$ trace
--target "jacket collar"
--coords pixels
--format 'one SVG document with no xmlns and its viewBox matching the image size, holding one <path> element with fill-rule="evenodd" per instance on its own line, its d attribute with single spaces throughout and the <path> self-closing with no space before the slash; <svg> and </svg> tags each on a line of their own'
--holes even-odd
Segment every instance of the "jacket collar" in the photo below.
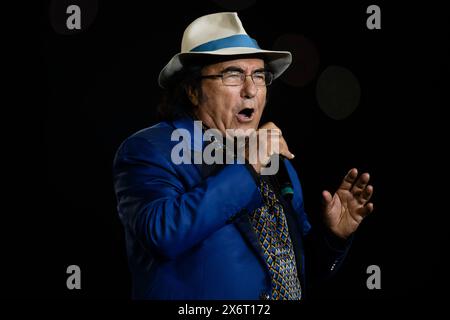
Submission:
<svg viewBox="0 0 450 320">
<path fill-rule="evenodd" d="M 200 119 L 199 121 L 190 116 L 179 118 L 172 122 L 173 126 L 177 129 L 183 129 L 188 131 L 190 138 L 190 149 L 198 152 L 202 152 L 205 142 L 203 139 L 203 130 Z"/>
</svg>

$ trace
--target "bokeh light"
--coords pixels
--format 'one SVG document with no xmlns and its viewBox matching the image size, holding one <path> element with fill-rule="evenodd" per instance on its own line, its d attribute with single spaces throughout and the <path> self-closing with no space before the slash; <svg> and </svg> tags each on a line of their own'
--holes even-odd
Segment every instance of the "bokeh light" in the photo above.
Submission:
<svg viewBox="0 0 450 320">
<path fill-rule="evenodd" d="M 358 80 L 351 71 L 343 67 L 337 66 L 328 66 L 322 73 L 317 81 L 316 94 L 319 106 L 326 115 L 335 120 L 341 120 L 346 118 L 352 114 L 359 104 L 361 92 L 360 85 Z"/>
</svg>

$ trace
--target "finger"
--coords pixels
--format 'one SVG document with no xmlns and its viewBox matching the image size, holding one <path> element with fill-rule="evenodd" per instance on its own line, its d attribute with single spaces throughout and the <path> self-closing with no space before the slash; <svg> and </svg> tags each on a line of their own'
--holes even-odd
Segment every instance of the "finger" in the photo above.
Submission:
<svg viewBox="0 0 450 320">
<path fill-rule="evenodd" d="M 361 217 L 364 218 L 368 215 L 373 212 L 374 208 L 374 207 L 373 203 L 368 203 L 368 204 L 362 207 L 357 210 L 357 214 Z"/>
<path fill-rule="evenodd" d="M 282 135 L 282 131 L 278 128 L 270 128 L 265 130 L 267 130 L 267 132 L 268 136 L 272 136 L 273 135 L 281 137 Z"/>
<path fill-rule="evenodd" d="M 271 134 L 267 131 L 259 131 L 258 138 L 258 144 L 257 153 L 258 158 L 260 163 L 264 166 L 268 164 L 271 158 L 272 154 L 279 153 L 279 135 L 275 132 Z"/>
<path fill-rule="evenodd" d="M 291 160 L 296 156 L 288 150 L 281 153 L 284 157 L 285 157 Z"/>
<path fill-rule="evenodd" d="M 371 176 L 367 173 L 363 173 L 356 181 L 353 186 L 351 190 L 352 193 L 356 195 L 357 195 L 361 194 L 366 187 L 369 181 L 370 177 Z"/>
<path fill-rule="evenodd" d="M 367 185 L 367 186 L 362 193 L 361 200 L 362 203 L 367 203 L 370 199 L 373 193 L 373 187 L 371 185 Z"/>
<path fill-rule="evenodd" d="M 280 153 L 280 150 L 282 146 L 281 139 L 279 135 L 273 133 L 268 136 L 266 141 L 267 143 L 267 152 L 269 156 L 270 156 L 275 153 L 278 154 Z"/>
<path fill-rule="evenodd" d="M 275 133 L 281 136 L 282 134 L 282 133 L 281 129 L 277 127 L 275 127 L 267 129 L 272 133 Z"/>
<path fill-rule="evenodd" d="M 322 192 L 323 202 L 326 208 L 329 208 L 327 207 L 331 206 L 332 201 L 333 197 L 332 197 L 331 193 L 326 190 L 325 190 Z"/>
<path fill-rule="evenodd" d="M 284 156 L 289 159 L 293 159 L 295 156 L 289 149 L 286 140 L 282 137 L 280 137 L 280 154 Z"/>
<path fill-rule="evenodd" d="M 268 122 L 264 124 L 258 129 L 266 129 L 279 128 L 272 122 Z"/>
<path fill-rule="evenodd" d="M 358 172 L 356 168 L 352 168 L 347 174 L 344 178 L 339 188 L 340 189 L 346 190 L 350 190 L 358 174 Z"/>
<path fill-rule="evenodd" d="M 268 155 L 270 156 L 274 154 L 279 154 L 289 159 L 293 159 L 295 157 L 292 153 L 288 148 L 286 141 L 281 135 L 281 130 L 277 129 L 271 129 L 270 132 L 270 136 L 267 137 L 268 149 Z"/>
</svg>

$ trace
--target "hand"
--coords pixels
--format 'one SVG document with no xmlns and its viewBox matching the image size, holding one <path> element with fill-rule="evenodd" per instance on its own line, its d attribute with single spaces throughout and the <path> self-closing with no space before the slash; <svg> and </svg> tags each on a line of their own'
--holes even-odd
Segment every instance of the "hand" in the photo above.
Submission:
<svg viewBox="0 0 450 320">
<path fill-rule="evenodd" d="M 250 154 L 248 147 L 246 157 L 257 173 L 261 173 L 261 168 L 265 166 L 269 163 L 270 159 L 273 154 L 280 154 L 284 156 L 289 159 L 293 159 L 294 155 L 290 152 L 286 142 L 282 135 L 281 130 L 272 122 L 268 122 L 260 127 L 255 133 L 256 134 L 257 148 L 254 148 L 253 153 L 250 147 Z"/>
<path fill-rule="evenodd" d="M 340 186 L 333 196 L 326 190 L 322 193 L 325 205 L 324 212 L 325 223 L 335 235 L 345 239 L 353 233 L 358 227 L 361 222 L 367 215 L 373 211 L 373 203 L 368 202 L 373 194 L 373 187 L 368 184 L 370 178 L 368 173 L 363 173 L 357 180 L 358 174 L 357 169 L 353 168 L 348 173 L 343 180 Z"/>
</svg>

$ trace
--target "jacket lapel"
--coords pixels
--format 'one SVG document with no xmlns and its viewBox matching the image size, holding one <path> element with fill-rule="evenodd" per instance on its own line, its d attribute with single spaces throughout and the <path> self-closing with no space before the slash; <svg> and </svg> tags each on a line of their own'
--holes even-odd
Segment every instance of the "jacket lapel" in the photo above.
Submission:
<svg viewBox="0 0 450 320">
<path fill-rule="evenodd" d="M 245 213 L 236 218 L 233 223 L 240 232 L 243 237 L 253 250 L 260 261 L 264 267 L 265 270 L 269 275 L 268 279 L 271 279 L 269 269 L 266 262 L 263 252 L 263 250 L 260 244 L 256 234 L 250 221 L 249 212 L 245 212 Z"/>
<path fill-rule="evenodd" d="M 194 120 L 190 117 L 179 119 L 173 122 L 173 126 L 178 129 L 185 129 L 189 131 L 191 138 L 191 159 L 201 176 L 202 180 L 218 171 L 224 164 L 213 164 L 209 165 L 202 162 L 201 164 L 195 164 L 194 159 L 194 153 L 201 153 L 205 145 L 205 143 L 202 138 L 202 131 L 200 126 L 194 125 Z M 233 223 L 239 231 L 245 240 L 250 246 L 264 267 L 267 273 L 270 274 L 268 267 L 263 254 L 263 251 L 260 245 L 255 232 L 249 218 L 249 212 L 245 212 L 237 217 L 233 222 Z M 269 275 L 268 279 L 270 279 Z"/>
<path fill-rule="evenodd" d="M 295 255 L 297 271 L 297 273 L 301 282 L 302 288 L 304 284 L 303 273 L 302 269 L 304 263 L 303 260 L 303 243 L 300 234 L 298 222 L 296 218 L 296 214 L 290 203 L 283 198 L 280 200 L 283 206 L 288 226 L 288 229 L 292 244 Z"/>
<path fill-rule="evenodd" d="M 263 249 L 262 249 L 256 234 L 250 221 L 249 212 L 242 212 L 242 214 L 239 214 L 238 217 L 233 220 L 234 225 L 239 231 L 245 240 L 250 246 L 260 261 L 264 266 L 267 273 L 269 273 L 269 270 L 263 254 Z M 197 165 L 203 180 L 204 179 L 218 171 L 224 165 L 211 165 L 203 164 L 201 165 Z"/>
</svg>

